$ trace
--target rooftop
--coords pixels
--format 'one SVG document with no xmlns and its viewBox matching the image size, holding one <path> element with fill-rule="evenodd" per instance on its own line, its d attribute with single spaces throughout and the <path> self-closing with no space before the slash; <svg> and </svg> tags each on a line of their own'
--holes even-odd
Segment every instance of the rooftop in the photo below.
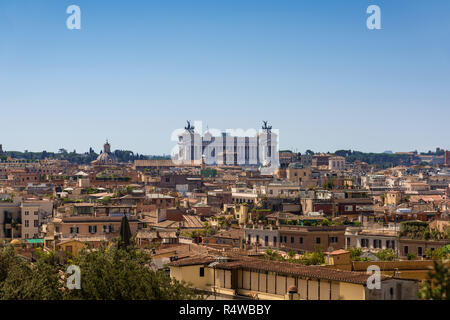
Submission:
<svg viewBox="0 0 450 320">
<path fill-rule="evenodd" d="M 285 274 L 317 279 L 322 279 L 366 285 L 368 279 L 371 275 L 364 272 L 358 272 L 332 269 L 320 266 L 307 266 L 293 263 L 268 260 L 246 256 L 231 255 L 229 261 L 216 263 L 214 268 L 228 270 L 241 269 L 275 272 L 281 274 Z M 184 259 L 170 263 L 169 265 L 177 267 L 195 265 L 207 265 L 217 260 L 215 256 L 209 255 L 198 255 L 193 257 Z M 393 278 L 382 275 L 380 280 L 382 281 Z"/>
</svg>

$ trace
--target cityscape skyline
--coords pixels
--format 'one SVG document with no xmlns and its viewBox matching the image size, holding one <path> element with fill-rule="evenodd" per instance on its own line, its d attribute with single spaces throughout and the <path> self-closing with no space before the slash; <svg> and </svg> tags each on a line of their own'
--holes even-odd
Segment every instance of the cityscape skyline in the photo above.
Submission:
<svg viewBox="0 0 450 320">
<path fill-rule="evenodd" d="M 370 150 L 360 150 L 353 148 L 340 148 L 329 150 L 308 149 L 302 150 L 298 148 L 279 148 L 279 151 L 290 150 L 288 151 L 304 154 L 309 150 L 315 153 L 334 153 L 335 151 L 346 150 L 356 151 L 366 153 L 388 153 L 402 153 L 407 152 L 428 153 L 430 152 L 435 153 L 438 149 L 442 152 L 449 149 L 439 146 L 425 150 L 426 149 L 421 150 L 417 148 L 407 150 L 388 150 L 388 149 L 378 152 Z M 111 142 L 110 139 L 104 139 L 102 144 L 98 146 L 88 145 L 83 149 L 70 149 L 65 146 L 61 146 L 55 150 L 51 150 L 44 147 L 41 149 L 29 150 L 31 149 L 20 149 L 20 147 L 15 149 L 8 147 L 8 143 L 0 144 L 3 148 L 2 152 L 41 152 L 58 153 L 60 149 L 64 149 L 68 152 L 72 152 L 75 150 L 77 153 L 82 154 L 89 151 L 91 148 L 96 153 L 100 153 L 103 147 L 103 143 L 107 141 Z M 171 156 L 171 150 L 166 153 L 152 153 L 138 152 L 125 146 L 120 148 L 116 147 L 112 147 L 112 151 L 118 150 L 125 151 L 131 151 L 136 154 L 147 156 Z M 172 145 L 176 147 L 176 144 Z"/>
<path fill-rule="evenodd" d="M 128 301 L 141 301 L 126 310 L 161 311 L 167 318 L 282 317 L 291 317 L 308 306 L 324 317 L 316 302 L 410 300 L 418 303 L 450 299 L 450 42 L 450 0 L 395 0 L 239 0 L 103 1 L 81 0 L 0 0 L 0 301 L 49 301 L 53 307 L 67 301 L 112 301 L 123 310 Z M 355 313 L 345 305 L 342 311 L 324 307 L 333 313 Z M 31 307 L 31 316 L 47 311 Z M 102 305 L 102 312 L 115 309 Z"/>
<path fill-rule="evenodd" d="M 344 4 L 327 1 L 314 2 L 282 1 L 275 5 L 269 1 L 230 1 L 219 3 L 203 1 L 187 4 L 181 1 L 166 3 L 136 1 L 111 5 L 83 0 L 74 2 L 81 8 L 81 30 L 67 30 L 66 25 L 68 1 L 6 1 L 0 3 L 0 29 L 2 33 L 0 44 L 0 103 L 3 119 L 21 119 L 21 126 L 12 121 L 1 123 L 0 136 L 7 150 L 56 150 L 62 148 L 81 150 L 102 145 L 107 136 L 118 149 L 130 149 L 143 154 L 169 154 L 172 146 L 171 131 L 184 125 L 185 119 L 201 120 L 212 128 L 259 128 L 261 119 L 268 119 L 280 132 L 280 149 L 333 151 L 343 149 L 379 152 L 385 151 L 432 150 L 437 146 L 449 149 L 450 133 L 448 129 L 450 90 L 450 45 L 444 41 L 450 33 L 450 23 L 446 17 L 450 3 L 436 0 L 432 5 L 419 1 L 376 2 L 381 7 L 382 30 L 368 30 L 366 25 L 368 1 L 351 1 Z M 33 128 L 33 134 L 23 134 L 23 127 Z"/>
</svg>

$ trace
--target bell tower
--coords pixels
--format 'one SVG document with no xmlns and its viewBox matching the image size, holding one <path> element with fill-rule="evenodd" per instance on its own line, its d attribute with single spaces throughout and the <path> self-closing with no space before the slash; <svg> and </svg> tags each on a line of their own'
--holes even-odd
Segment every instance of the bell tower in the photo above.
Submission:
<svg viewBox="0 0 450 320">
<path fill-rule="evenodd" d="M 104 145 L 104 153 L 108 153 L 107 154 L 111 153 L 111 147 L 107 139 L 106 142 Z"/>
</svg>

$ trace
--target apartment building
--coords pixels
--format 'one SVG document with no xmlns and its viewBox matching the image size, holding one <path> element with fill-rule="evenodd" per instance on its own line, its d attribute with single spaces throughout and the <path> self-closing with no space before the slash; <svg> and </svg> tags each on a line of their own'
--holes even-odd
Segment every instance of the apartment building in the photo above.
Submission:
<svg viewBox="0 0 450 320">
<path fill-rule="evenodd" d="M 267 189 L 265 190 L 267 197 L 278 198 L 298 198 L 299 196 L 299 189 L 300 189 L 298 185 L 290 183 L 270 183 L 267 187 Z"/>
<path fill-rule="evenodd" d="M 381 290 L 370 290 L 366 285 L 371 274 L 329 268 L 318 266 L 307 266 L 246 256 L 229 255 L 228 256 L 196 256 L 169 263 L 170 276 L 178 280 L 192 283 L 193 287 L 211 294 L 224 296 L 229 298 L 246 296 L 253 299 L 276 300 L 410 300 L 417 300 L 418 280 L 404 279 L 381 275 Z"/>
<path fill-rule="evenodd" d="M 413 239 L 402 237 L 398 240 L 399 244 L 399 257 L 405 258 L 409 254 L 413 254 L 418 257 L 422 257 L 426 255 L 427 250 L 433 251 L 437 249 L 441 248 L 450 244 L 450 239 L 434 240 Z"/>
<path fill-rule="evenodd" d="M 40 238 L 40 228 L 42 220 L 42 214 L 39 206 L 31 204 L 27 204 L 23 203 L 21 207 L 22 232 L 22 239 Z"/>
<path fill-rule="evenodd" d="M 328 169 L 331 170 L 344 170 L 346 162 L 345 157 L 339 156 L 333 156 L 328 159 Z"/>
<path fill-rule="evenodd" d="M 397 252 L 399 247 L 398 238 L 399 233 L 398 229 L 392 228 L 374 228 L 352 227 L 347 227 L 345 234 L 345 248 L 361 248 L 366 250 L 375 251 L 383 249 L 391 249 L 395 252 Z"/>
<path fill-rule="evenodd" d="M 244 238 L 247 244 L 254 246 L 259 246 L 263 248 L 279 248 L 280 244 L 280 237 L 278 228 L 268 225 L 270 226 L 253 226 L 250 228 L 244 227 Z"/>
<path fill-rule="evenodd" d="M 17 203 L 14 199 L 12 203 L 8 202 L 0 202 L 0 239 L 16 239 L 22 237 L 21 232 L 22 217 L 21 214 L 21 204 L 19 200 Z"/>
<path fill-rule="evenodd" d="M 283 225 L 279 227 L 279 248 L 287 250 L 294 250 L 301 253 L 304 252 L 312 252 L 316 250 L 331 251 L 344 248 L 345 244 L 344 235 L 346 226 L 293 226 Z"/>
<path fill-rule="evenodd" d="M 91 242 L 95 246 L 99 245 L 101 241 L 106 241 L 118 236 L 119 234 L 122 216 L 102 216 L 98 217 L 92 216 L 72 216 L 70 217 L 65 217 L 58 219 L 54 219 L 53 223 L 54 225 L 54 236 L 57 242 L 64 241 L 70 239 L 76 239 L 83 241 Z M 128 219 L 131 232 L 133 235 L 137 233 L 139 222 L 138 218 L 135 216 L 129 216 Z"/>
<path fill-rule="evenodd" d="M 22 197 L 16 197 L 10 202 L 0 202 L 0 238 L 20 238 L 25 239 L 40 238 L 40 228 L 42 224 L 48 217 L 52 215 L 53 207 L 53 202 L 49 200 L 23 200 Z"/>
</svg>

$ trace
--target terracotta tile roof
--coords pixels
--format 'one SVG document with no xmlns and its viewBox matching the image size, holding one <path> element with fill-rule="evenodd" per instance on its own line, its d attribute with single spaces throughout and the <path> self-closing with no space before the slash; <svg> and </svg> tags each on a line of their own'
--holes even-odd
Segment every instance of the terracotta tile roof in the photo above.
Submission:
<svg viewBox="0 0 450 320">
<path fill-rule="evenodd" d="M 210 237 L 221 238 L 225 238 L 238 239 L 244 237 L 244 230 L 242 229 L 231 229 L 227 230 L 223 230 L 212 236 Z"/>
<path fill-rule="evenodd" d="M 293 275 L 311 278 L 353 283 L 365 285 L 370 275 L 366 273 L 333 269 L 319 266 L 308 266 L 285 262 L 271 261 L 265 260 L 263 261 L 259 258 L 246 258 L 248 259 L 221 263 L 215 266 L 216 268 L 231 269 L 239 268 L 260 270 Z M 387 276 L 381 276 L 381 281 L 392 278 Z"/>
<path fill-rule="evenodd" d="M 203 255 L 198 255 L 196 256 L 172 262 L 168 265 L 177 267 L 182 266 L 200 265 L 204 265 L 209 264 L 215 261 L 215 259 L 213 256 Z"/>
<path fill-rule="evenodd" d="M 279 274 L 286 274 L 315 279 L 324 279 L 333 281 L 353 283 L 358 284 L 365 285 L 370 275 L 364 272 L 359 272 L 331 269 L 326 267 L 316 266 L 307 266 L 293 263 L 265 260 L 258 258 L 254 258 L 246 256 L 241 256 L 237 253 L 228 252 L 224 254 L 229 257 L 231 261 L 225 262 L 221 262 L 215 265 L 215 268 L 230 270 L 234 269 L 255 270 L 271 272 L 275 272 Z M 214 255 L 199 255 L 194 257 L 188 258 L 173 262 L 168 265 L 172 266 L 206 265 L 215 261 Z M 381 281 L 393 278 L 388 276 L 382 275 Z"/>
<path fill-rule="evenodd" d="M 349 253 L 349 251 L 341 249 L 338 250 L 337 250 L 330 252 L 324 252 L 324 254 L 331 255 L 336 255 Z"/>
<path fill-rule="evenodd" d="M 63 217 L 62 220 L 63 223 L 91 223 L 110 222 L 121 222 L 122 218 L 121 216 L 100 216 L 96 217 L 91 215 L 87 216 L 79 216 Z M 128 216 L 128 221 L 131 222 L 137 222 L 138 218 L 135 216 Z"/>
</svg>

